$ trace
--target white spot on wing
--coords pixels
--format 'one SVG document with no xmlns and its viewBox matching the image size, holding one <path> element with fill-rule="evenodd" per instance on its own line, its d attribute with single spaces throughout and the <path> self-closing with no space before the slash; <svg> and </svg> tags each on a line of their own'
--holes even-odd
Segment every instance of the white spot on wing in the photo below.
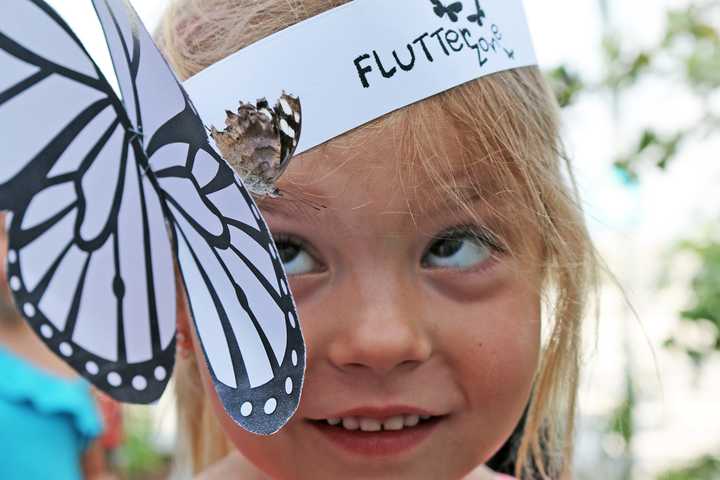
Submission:
<svg viewBox="0 0 720 480">
<path fill-rule="evenodd" d="M 291 116 L 293 113 L 293 111 L 286 99 L 282 96 L 279 101 L 280 104 L 282 109 L 285 114 L 286 115 Z"/>
<path fill-rule="evenodd" d="M 285 383 L 285 390 L 288 395 L 289 395 L 292 393 L 293 389 L 293 383 L 291 378 L 289 377 L 287 377 Z"/>
<path fill-rule="evenodd" d="M 133 388 L 138 391 L 142 391 L 146 389 L 147 387 L 147 381 L 142 375 L 138 375 L 133 378 L 131 383 L 132 383 Z"/>
<path fill-rule="evenodd" d="M 160 366 L 159 366 L 155 368 L 154 373 L 156 380 L 160 381 L 164 381 L 167 376 L 167 373 L 164 367 Z"/>
<path fill-rule="evenodd" d="M 96 375 L 99 373 L 99 369 L 98 364 L 92 361 L 88 361 L 85 365 L 85 370 L 91 375 Z"/>
<path fill-rule="evenodd" d="M 41 334 L 44 338 L 48 339 L 52 338 L 53 334 L 53 331 L 51 327 L 47 324 L 43 324 L 40 329 L 41 333 Z"/>
<path fill-rule="evenodd" d="M 31 318 L 35 316 L 36 312 L 35 306 L 30 303 L 25 303 L 23 306 L 23 311 L 25 315 L 27 318 Z"/>
<path fill-rule="evenodd" d="M 284 118 L 280 120 L 280 128 L 283 133 L 287 136 L 293 139 L 295 138 L 295 132 L 289 125 L 285 119 Z"/>
<path fill-rule="evenodd" d="M 59 346 L 59 350 L 62 355 L 66 357 L 70 357 L 73 353 L 73 351 L 72 346 L 68 343 L 66 342 L 62 342 Z"/>
<path fill-rule="evenodd" d="M 107 380 L 110 385 L 114 387 L 119 387 L 122 383 L 122 377 L 116 372 L 109 372 L 107 376 Z"/>
<path fill-rule="evenodd" d="M 275 412 L 275 411 L 277 407 L 277 400 L 274 398 L 269 398 L 266 402 L 264 406 L 264 412 L 269 415 Z"/>
</svg>

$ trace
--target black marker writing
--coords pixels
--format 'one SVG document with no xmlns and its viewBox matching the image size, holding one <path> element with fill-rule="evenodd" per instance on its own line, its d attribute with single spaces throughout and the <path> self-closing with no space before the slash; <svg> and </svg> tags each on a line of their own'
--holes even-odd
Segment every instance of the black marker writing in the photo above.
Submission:
<svg viewBox="0 0 720 480">
<path fill-rule="evenodd" d="M 372 68 L 368 66 L 361 66 L 362 61 L 370 58 L 370 54 L 363 54 L 355 59 L 354 62 L 364 88 L 369 88 L 369 83 L 367 79 L 367 74 L 371 72 Z"/>
<path fill-rule="evenodd" d="M 409 44 L 408 46 L 408 50 L 410 53 L 410 59 L 409 63 L 405 64 L 400 60 L 396 51 L 393 51 L 393 56 L 396 62 L 402 70 L 407 71 L 411 71 L 414 66 L 416 58 L 414 50 Z"/>
<path fill-rule="evenodd" d="M 425 43 L 424 39 L 430 35 L 428 33 L 424 33 L 413 41 L 413 44 L 417 44 L 418 40 L 422 46 L 423 49 L 427 59 L 431 62 L 433 62 L 434 61 L 432 56 L 429 51 L 427 46 Z"/>
<path fill-rule="evenodd" d="M 396 67 L 391 67 L 390 70 L 386 70 L 383 65 L 377 52 L 373 50 L 373 55 L 381 73 L 384 78 L 391 78 L 396 73 L 397 69 Z"/>
<path fill-rule="evenodd" d="M 515 52 L 504 47 L 501 42 L 503 36 L 496 24 L 491 25 L 492 36 L 475 37 L 467 27 L 458 30 L 452 29 L 439 28 L 431 33 L 423 33 L 400 49 L 393 50 L 389 55 L 373 50 L 371 54 L 365 53 L 357 57 L 354 61 L 355 67 L 363 88 L 370 88 L 372 72 L 378 72 L 382 78 L 389 79 L 395 76 L 399 71 L 410 72 L 422 62 L 424 53 L 424 59 L 431 63 L 435 62 L 437 56 L 449 57 L 463 50 L 466 46 L 475 51 L 480 68 L 484 67 L 489 60 L 490 56 L 505 53 L 509 59 L 514 59 Z"/>
</svg>

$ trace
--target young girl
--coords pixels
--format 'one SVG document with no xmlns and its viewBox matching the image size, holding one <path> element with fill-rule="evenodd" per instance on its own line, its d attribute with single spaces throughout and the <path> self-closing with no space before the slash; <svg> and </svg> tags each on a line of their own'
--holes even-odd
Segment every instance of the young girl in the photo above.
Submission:
<svg viewBox="0 0 720 480">
<path fill-rule="evenodd" d="M 514 451 L 515 475 L 521 478 L 567 478 L 570 473 L 580 339 L 580 322 L 594 278 L 595 257 L 559 140 L 557 106 L 538 68 L 530 66 L 485 77 L 398 110 L 295 158 L 278 184 L 288 199 L 264 200 L 259 204 L 276 240 L 301 316 L 308 349 L 306 378 L 300 408 L 286 427 L 271 437 L 247 434 L 226 415 L 213 390 L 197 338 L 188 323 L 186 305 L 181 305 L 176 383 L 182 440 L 193 472 L 206 478 L 281 479 L 355 478 L 422 479 L 495 478 L 483 466 L 508 439 L 527 408 L 526 419 Z M 346 2 L 339 0 L 262 0 L 258 1 L 176 0 L 166 13 L 160 42 L 175 71 L 185 79 L 263 37 Z"/>
</svg>

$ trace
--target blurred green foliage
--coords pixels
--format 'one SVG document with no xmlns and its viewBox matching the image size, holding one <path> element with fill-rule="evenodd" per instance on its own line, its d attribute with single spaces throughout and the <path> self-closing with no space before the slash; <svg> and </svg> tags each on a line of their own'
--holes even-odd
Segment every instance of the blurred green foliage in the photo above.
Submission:
<svg viewBox="0 0 720 480">
<path fill-rule="evenodd" d="M 720 478 L 720 457 L 704 456 L 685 467 L 680 469 L 667 471 L 659 476 L 656 480 L 716 480 Z"/>
<path fill-rule="evenodd" d="M 585 94 L 602 95 L 610 99 L 616 115 L 621 115 L 624 102 L 648 77 L 662 78 L 668 86 L 668 95 L 681 94 L 700 107 L 700 114 L 689 123 L 667 130 L 653 123 L 653 118 L 637 132 L 636 138 L 613 161 L 613 166 L 623 183 L 631 185 L 641 181 L 646 168 L 659 168 L 665 172 L 685 148 L 720 134 L 720 27 L 720 0 L 693 0 L 683 7 L 669 10 L 666 14 L 665 29 L 656 44 L 639 48 L 628 42 L 622 32 L 614 29 L 610 20 L 610 1 L 597 0 L 606 21 L 606 29 L 601 48 L 604 61 L 602 78 L 585 78 L 568 66 L 557 66 L 548 75 L 560 105 L 567 108 Z M 665 347 L 683 350 L 699 369 L 711 355 L 720 353 L 720 237 L 710 234 L 701 239 L 681 241 L 677 250 L 693 255 L 699 266 L 688 286 L 691 293 L 686 309 L 678 313 L 679 322 L 677 333 L 665 341 Z M 634 431 L 634 410 L 635 400 L 632 375 L 627 370 L 625 397 L 610 416 L 608 434 L 622 436 L 627 460 L 632 456 L 631 448 Z M 720 480 L 720 456 L 706 455 L 683 468 L 662 473 L 657 480 Z M 680 334 L 685 325 L 703 333 L 690 339 Z M 627 468 L 622 478 L 630 478 L 632 474 Z M 718 162 L 720 158 L 708 158 L 707 162 Z M 715 196 L 720 192 L 720 184 L 717 191 L 708 193 Z"/>
<path fill-rule="evenodd" d="M 684 147 L 720 134 L 720 67 L 720 0 L 694 0 L 683 7 L 669 10 L 666 14 L 665 29 L 656 44 L 639 49 L 624 40 L 623 34 L 609 27 L 601 44 L 605 68 L 600 79 L 587 79 L 567 66 L 559 66 L 547 73 L 561 106 L 570 106 L 583 94 L 605 94 L 619 104 L 649 76 L 661 77 L 673 88 L 694 99 L 702 111 L 694 121 L 667 131 L 650 123 L 638 132 L 635 140 L 613 160 L 613 166 L 625 183 L 641 182 L 642 172 L 648 164 L 664 170 L 679 156 Z M 682 323 L 696 326 L 702 324 L 710 336 L 702 349 L 688 344 L 675 335 L 664 343 L 668 347 L 681 349 L 699 366 L 711 353 L 720 351 L 720 242 L 715 236 L 700 240 L 682 242 L 681 249 L 694 255 L 700 266 L 689 286 L 692 293 L 688 309 L 678 313 Z M 602 11 L 607 11 L 607 1 L 600 0 Z M 708 162 L 718 162 L 720 158 L 707 158 Z"/>
<path fill-rule="evenodd" d="M 162 479 L 166 478 L 171 460 L 170 456 L 159 452 L 154 440 L 156 434 L 150 411 L 146 408 L 135 408 L 127 406 L 124 409 L 124 423 L 125 439 L 118 453 L 118 469 L 120 470 L 121 478 L 129 480 Z"/>
<path fill-rule="evenodd" d="M 629 373 L 631 372 L 626 372 L 625 392 L 623 400 L 615 409 L 611 416 L 609 423 L 609 431 L 616 434 L 620 435 L 623 440 L 625 449 L 630 447 L 635 431 L 633 420 L 633 414 L 636 402 L 635 395 L 635 388 Z"/>
<path fill-rule="evenodd" d="M 681 9 L 671 10 L 667 13 L 666 29 L 662 39 L 655 46 L 637 51 L 626 51 L 622 49 L 619 36 L 613 35 L 605 40 L 604 49 L 608 73 L 602 83 L 606 88 L 618 92 L 628 90 L 649 75 L 660 75 L 682 86 L 682 91 L 694 96 L 703 109 L 703 114 L 690 124 L 669 132 L 663 132 L 649 126 L 642 132 L 635 146 L 628 152 L 618 157 L 615 162 L 616 167 L 626 172 L 628 176 L 637 179 L 639 167 L 647 163 L 652 163 L 664 170 L 676 156 L 684 143 L 705 139 L 711 135 L 720 132 L 720 114 L 711 100 L 720 85 L 720 29 L 710 21 L 720 19 L 720 2 L 716 0 L 698 0 Z"/>
<path fill-rule="evenodd" d="M 706 333 L 701 342 L 694 342 L 684 341 L 676 337 L 669 338 L 665 343 L 665 347 L 679 348 L 686 352 L 699 368 L 714 351 L 720 351 L 720 243 L 708 241 L 703 243 L 691 242 L 683 242 L 680 246 L 680 251 L 689 252 L 698 258 L 700 266 L 691 281 L 691 288 L 692 296 L 689 307 L 680 313 L 683 322 L 699 327 Z"/>
</svg>

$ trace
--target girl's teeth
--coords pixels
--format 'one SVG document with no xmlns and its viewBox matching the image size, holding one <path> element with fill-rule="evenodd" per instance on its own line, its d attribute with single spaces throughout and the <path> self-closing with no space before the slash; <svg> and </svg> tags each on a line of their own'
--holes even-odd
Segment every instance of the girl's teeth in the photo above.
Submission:
<svg viewBox="0 0 720 480">
<path fill-rule="evenodd" d="M 417 415 L 407 415 L 405 416 L 404 417 L 404 426 L 408 427 L 412 427 L 417 425 L 419 423 L 420 417 Z"/>
<path fill-rule="evenodd" d="M 360 418 L 360 428 L 362 431 L 373 432 L 379 431 L 383 428 L 381 422 L 375 419 L 365 418 Z"/>
<path fill-rule="evenodd" d="M 342 424 L 345 429 L 350 430 L 357 430 L 360 426 L 359 420 L 357 418 L 353 417 L 347 417 L 342 419 Z"/>
<path fill-rule="evenodd" d="M 405 415 L 398 415 L 387 419 L 383 421 L 371 418 L 356 417 L 332 418 L 327 419 L 326 422 L 332 426 L 341 426 L 347 430 L 355 431 L 359 430 L 367 432 L 376 432 L 384 430 L 389 431 L 398 431 L 404 428 L 413 427 L 419 424 L 420 420 L 426 420 L 431 418 L 431 416 Z"/>
<path fill-rule="evenodd" d="M 399 430 L 403 429 L 404 425 L 404 421 L 403 416 L 396 416 L 388 419 L 383 422 L 383 430 Z"/>
</svg>

